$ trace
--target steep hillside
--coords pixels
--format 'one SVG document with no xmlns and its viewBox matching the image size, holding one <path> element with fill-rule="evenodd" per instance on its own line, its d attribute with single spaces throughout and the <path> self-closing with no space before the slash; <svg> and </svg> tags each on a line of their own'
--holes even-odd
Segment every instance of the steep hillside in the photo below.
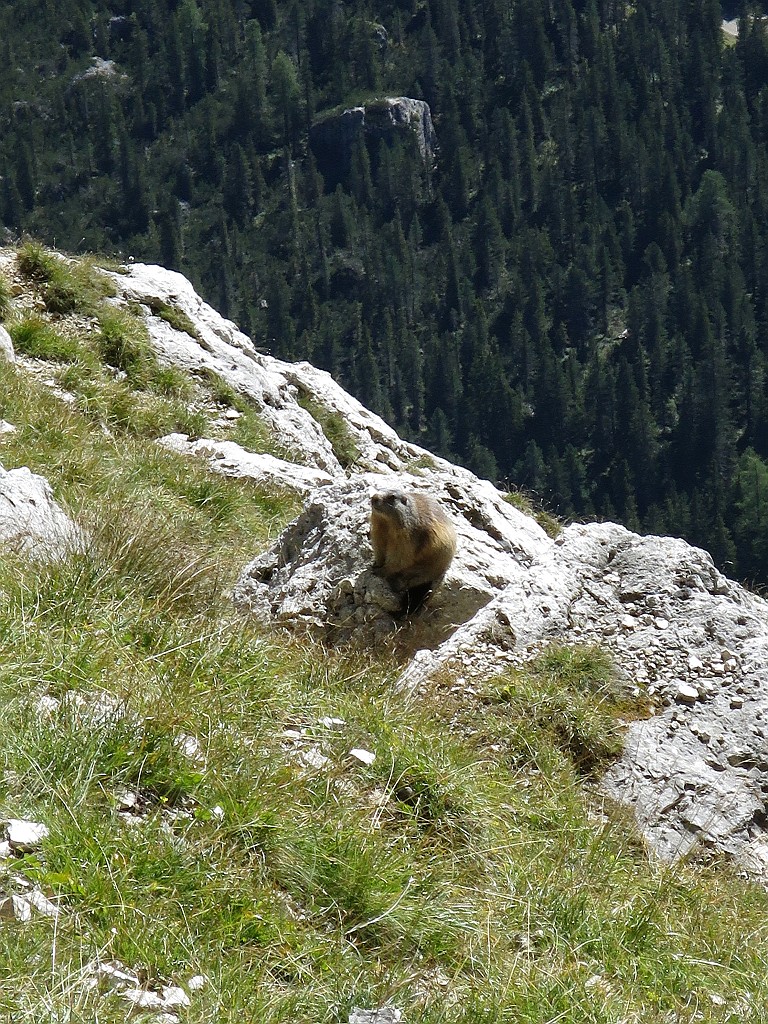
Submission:
<svg viewBox="0 0 768 1024">
<path fill-rule="evenodd" d="M 276 357 L 311 359 L 406 437 L 494 479 L 538 492 L 562 516 L 617 518 L 631 529 L 679 535 L 712 551 L 719 567 L 745 580 L 768 582 L 767 523 L 762 495 L 768 483 L 767 325 L 768 33 L 755 5 L 675 0 L 439 0 L 218 2 L 190 0 L 0 3 L 0 216 L 11 240 L 26 232 L 72 251 L 95 250 L 162 264 L 185 272 L 208 299 Z M 736 37 L 722 33 L 722 14 L 738 20 Z"/>
<path fill-rule="evenodd" d="M 688 666 L 700 689 L 681 700 L 641 675 L 646 651 L 660 664 L 681 642 L 685 606 L 705 632 L 685 636 L 692 653 L 717 640 L 706 632 L 711 617 L 741 608 L 743 645 L 723 667 L 722 695 L 752 684 L 765 605 L 719 575 L 706 555 L 678 542 L 639 538 L 613 526 L 573 527 L 554 538 L 488 484 L 408 443 L 311 365 L 273 361 L 199 299 L 183 277 L 160 269 L 72 261 L 32 244 L 0 253 L 2 315 L 12 343 L 0 332 L 0 714 L 4 739 L 0 756 L 0 921 L 0 1016 L 18 1022 L 194 1021 L 461 1022 L 765 1022 L 767 900 L 763 886 L 744 877 L 699 821 L 682 858 L 660 861 L 602 782 L 607 767 L 619 772 L 629 719 L 641 727 L 674 712 L 681 735 L 721 698 L 705 691 L 711 663 Z M 439 494 L 461 537 L 450 573 L 418 614 L 400 618 L 372 580 L 364 525 L 369 489 L 397 483 Z M 355 613 L 351 632 L 323 615 L 342 596 Z M 253 587 L 283 595 L 280 615 L 260 612 Z M 231 593 L 250 592 L 251 613 L 234 612 Z M 309 570 L 315 582 L 312 622 L 302 595 Z M 763 764 L 740 762 L 744 780 L 762 780 Z M 667 595 L 664 581 L 688 572 L 692 578 Z M 642 580 L 643 551 L 648 551 L 656 574 Z M 756 697 L 747 691 L 743 703 L 758 723 Z M 647 620 L 654 587 L 661 602 Z"/>
</svg>

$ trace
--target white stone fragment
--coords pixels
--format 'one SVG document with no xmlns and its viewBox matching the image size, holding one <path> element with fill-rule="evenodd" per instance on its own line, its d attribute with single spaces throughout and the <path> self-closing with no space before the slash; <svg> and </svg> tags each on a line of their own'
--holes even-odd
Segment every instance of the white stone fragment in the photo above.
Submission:
<svg viewBox="0 0 768 1024">
<path fill-rule="evenodd" d="M 201 753 L 201 747 L 197 738 L 191 735 L 182 733 L 176 739 L 177 746 L 184 755 L 190 759 L 197 759 Z"/>
<path fill-rule="evenodd" d="M 38 889 L 33 889 L 24 895 L 26 900 L 39 914 L 56 919 L 60 914 L 60 910 L 59 906 L 50 900 Z"/>
<path fill-rule="evenodd" d="M 693 654 L 688 657 L 687 663 L 688 669 L 692 672 L 698 672 L 702 671 L 704 667 L 703 663 L 699 657 Z"/>
<path fill-rule="evenodd" d="M 22 923 L 26 923 L 30 921 L 32 916 L 32 909 L 30 904 L 26 898 L 16 894 L 0 899 L 0 920 L 14 920 Z"/>
<path fill-rule="evenodd" d="M 49 834 L 49 830 L 45 824 L 21 819 L 9 819 L 6 824 L 7 838 L 14 853 L 27 853 L 37 849 Z"/>
<path fill-rule="evenodd" d="M 139 979 L 137 975 L 125 968 L 123 964 L 118 961 L 107 961 L 99 963 L 95 966 L 95 972 L 100 979 L 105 982 L 111 987 L 119 987 L 127 985 L 134 986 L 139 986 Z"/>
<path fill-rule="evenodd" d="M 140 988 L 134 989 L 127 989 L 120 992 L 121 998 L 131 1003 L 136 1007 L 147 1010 L 158 1010 L 165 1009 L 167 1005 L 161 992 Z"/>
<path fill-rule="evenodd" d="M 124 787 L 118 790 L 115 795 L 119 810 L 124 811 L 129 811 L 134 809 L 138 803 L 138 797 L 135 791 Z"/>
<path fill-rule="evenodd" d="M 326 756 L 316 747 L 311 747 L 307 749 L 300 751 L 298 757 L 302 764 L 313 769 L 320 770 L 330 764 L 331 760 Z"/>
<path fill-rule="evenodd" d="M 190 1007 L 190 998 L 181 986 L 164 986 L 162 990 L 163 1001 L 166 1008 L 183 1007 Z"/>
<path fill-rule="evenodd" d="M 363 764 L 370 765 L 376 760 L 376 754 L 363 748 L 354 748 L 349 751 L 349 756 Z"/>
<path fill-rule="evenodd" d="M 679 701 L 688 704 L 693 704 L 699 699 L 700 693 L 699 689 L 695 686 L 686 682 L 680 682 L 677 687 L 676 696 Z"/>
<path fill-rule="evenodd" d="M 348 1020 L 350 1024 L 399 1024 L 402 1018 L 402 1011 L 394 1007 L 384 1007 L 377 1009 L 366 1009 L 355 1007 L 350 1012 Z"/>
</svg>

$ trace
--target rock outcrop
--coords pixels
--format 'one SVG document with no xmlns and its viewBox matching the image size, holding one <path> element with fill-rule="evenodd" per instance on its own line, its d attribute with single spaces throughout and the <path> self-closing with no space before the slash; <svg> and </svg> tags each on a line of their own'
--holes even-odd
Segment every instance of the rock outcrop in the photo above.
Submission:
<svg viewBox="0 0 768 1024">
<path fill-rule="evenodd" d="M 355 145 L 361 140 L 383 140 L 390 143 L 399 136 L 407 137 L 406 132 L 413 137 L 424 165 L 431 167 L 435 158 L 437 143 L 429 106 L 425 101 L 403 96 L 373 100 L 365 105 L 345 109 L 338 113 L 320 116 L 310 128 L 310 144 L 322 170 L 336 174 L 348 170 Z"/>
<path fill-rule="evenodd" d="M 326 640 L 366 642 L 396 630 L 402 601 L 372 569 L 372 552 L 368 539 L 371 494 L 382 486 L 381 475 L 364 474 L 313 492 L 302 515 L 285 530 L 278 543 L 247 566 L 234 589 L 234 602 L 265 623 L 278 621 L 290 627 L 310 628 Z M 458 552 L 443 583 L 435 590 L 417 635 L 421 645 L 439 642 L 459 623 L 469 621 L 500 589 L 523 576 L 528 565 L 551 544 L 543 530 L 523 514 L 481 485 L 426 473 L 419 475 L 400 474 L 387 477 L 387 486 L 428 492 L 440 500 L 455 526 L 459 537 Z"/>
<path fill-rule="evenodd" d="M 186 278 L 175 272 L 142 264 L 132 264 L 127 273 L 111 275 L 119 293 L 116 303 L 138 303 L 144 314 L 151 340 L 161 362 L 198 374 L 212 373 L 254 404 L 277 445 L 294 463 L 320 470 L 336 478 L 345 478 L 344 470 L 316 415 L 322 410 L 352 435 L 356 449 L 355 466 L 362 471 L 380 469 L 401 470 L 422 459 L 451 471 L 451 464 L 436 459 L 423 449 L 402 440 L 391 427 L 345 392 L 329 374 L 306 363 L 287 363 L 257 351 L 250 339 L 203 301 Z M 181 311 L 194 327 L 194 336 L 167 321 L 158 311 L 167 306 Z M 304 407 L 307 397 L 312 399 L 315 416 Z M 466 471 L 456 470 L 457 476 L 472 477 Z"/>
<path fill-rule="evenodd" d="M 187 435 L 175 433 L 159 439 L 160 444 L 176 452 L 205 458 L 210 469 L 217 474 L 231 477 L 252 479 L 267 487 L 284 488 L 306 494 L 318 487 L 332 483 L 334 478 L 323 471 L 283 460 L 266 453 L 251 453 L 234 442 L 205 439 L 192 440 Z"/>
<path fill-rule="evenodd" d="M 15 362 L 15 355 L 12 340 L 10 335 L 4 327 L 0 326 L 0 360 L 11 362 Z"/>
<path fill-rule="evenodd" d="M 660 856 L 671 859 L 699 848 L 728 852 L 755 873 L 768 877 L 768 836 L 765 829 L 768 794 L 768 604 L 718 573 L 708 554 L 676 539 L 639 536 L 613 524 L 568 526 L 541 558 L 434 652 L 422 652 L 404 671 L 400 684 L 416 692 L 435 674 L 449 671 L 469 682 L 534 658 L 548 643 L 597 643 L 610 651 L 621 674 L 649 694 L 652 717 L 628 724 L 624 754 L 606 775 L 602 786 L 609 795 L 632 806 L 640 829 Z"/>
<path fill-rule="evenodd" d="M 68 554 L 83 549 L 86 542 L 85 536 L 55 501 L 50 486 L 46 480 L 24 467 L 8 471 L 0 467 L 0 548 L 9 548 L 31 558 L 47 561 L 64 557 Z"/>
</svg>

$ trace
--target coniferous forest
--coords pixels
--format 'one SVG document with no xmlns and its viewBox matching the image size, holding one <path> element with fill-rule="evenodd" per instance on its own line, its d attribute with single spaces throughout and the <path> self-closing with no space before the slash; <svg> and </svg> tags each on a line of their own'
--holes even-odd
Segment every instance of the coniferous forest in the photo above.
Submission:
<svg viewBox="0 0 768 1024">
<path fill-rule="evenodd" d="M 759 4 L 723 10 L 717 0 L 179 0 L 7 0 L 0 5 L 0 214 L 8 236 L 31 235 L 66 251 L 103 251 L 170 266 L 187 274 L 208 300 L 274 355 L 321 365 L 404 435 L 493 479 L 532 490 L 563 517 L 609 517 L 641 531 L 676 534 L 707 548 L 728 572 L 758 583 L 768 583 L 768 34 Z M 346 108 L 392 96 L 423 98 L 431 111 L 438 146 L 424 156 L 413 131 L 357 138 L 344 159 L 321 158 L 310 143 L 312 129 Z M 722 17 L 739 17 L 738 38 L 723 35 Z"/>
</svg>

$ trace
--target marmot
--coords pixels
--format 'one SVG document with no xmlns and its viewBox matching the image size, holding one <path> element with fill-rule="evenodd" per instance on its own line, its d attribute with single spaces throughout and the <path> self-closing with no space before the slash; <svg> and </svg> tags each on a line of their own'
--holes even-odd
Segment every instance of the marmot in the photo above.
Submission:
<svg viewBox="0 0 768 1024">
<path fill-rule="evenodd" d="M 434 584 L 443 578 L 455 554 L 457 542 L 455 529 L 435 499 L 423 493 L 393 490 L 374 494 L 371 499 L 370 537 L 374 555 L 374 566 L 388 582 L 394 591 L 404 595 L 404 611 L 413 611 L 422 603 Z"/>
</svg>

